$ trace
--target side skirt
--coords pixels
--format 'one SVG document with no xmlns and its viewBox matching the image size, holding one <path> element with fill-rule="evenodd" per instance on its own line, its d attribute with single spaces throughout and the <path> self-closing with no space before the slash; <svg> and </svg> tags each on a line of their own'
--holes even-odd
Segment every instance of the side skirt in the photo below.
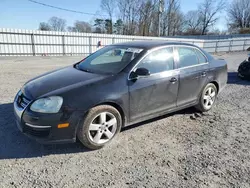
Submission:
<svg viewBox="0 0 250 188">
<path fill-rule="evenodd" d="M 179 107 L 167 110 L 153 114 L 145 117 L 139 118 L 135 121 L 130 122 L 126 122 L 128 123 L 123 127 L 125 127 L 141 122 L 155 118 L 165 115 L 169 114 L 170 113 L 176 112 L 196 105 L 199 103 L 196 101 L 188 104 L 183 105 Z"/>
</svg>

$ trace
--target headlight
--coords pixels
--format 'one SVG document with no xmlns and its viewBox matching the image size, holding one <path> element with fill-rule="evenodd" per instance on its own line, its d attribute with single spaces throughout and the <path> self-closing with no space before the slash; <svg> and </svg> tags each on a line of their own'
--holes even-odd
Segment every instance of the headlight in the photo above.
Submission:
<svg viewBox="0 0 250 188">
<path fill-rule="evenodd" d="M 30 109 L 35 112 L 46 113 L 55 113 L 59 112 L 59 111 L 61 107 L 63 102 L 63 98 L 58 96 L 51 96 L 53 97 L 42 98 L 37 100 L 31 105 Z"/>
</svg>

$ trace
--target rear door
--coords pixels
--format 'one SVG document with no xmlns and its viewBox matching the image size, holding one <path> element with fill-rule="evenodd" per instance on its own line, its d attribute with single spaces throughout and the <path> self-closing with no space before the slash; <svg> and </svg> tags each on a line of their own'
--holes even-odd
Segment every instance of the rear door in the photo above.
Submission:
<svg viewBox="0 0 250 188">
<path fill-rule="evenodd" d="M 174 62 L 173 47 L 165 47 L 160 49 L 153 51 L 144 58 L 133 70 L 135 70 L 138 68 L 145 68 L 149 70 L 150 76 L 143 78 L 139 78 L 136 80 L 129 80 L 130 111 L 130 120 L 135 121 L 139 118 L 143 118 L 149 116 L 151 116 L 164 110 L 176 107 L 177 94 L 178 90 L 178 72 L 176 72 Z"/>
<path fill-rule="evenodd" d="M 201 92 L 207 80 L 207 73 L 209 66 L 209 65 L 205 56 L 197 49 L 193 47 L 181 46 L 179 46 L 175 48 L 178 53 L 179 56 L 178 61 L 178 67 L 180 71 L 179 84 L 179 89 L 177 101 L 177 106 L 180 106 L 188 104 L 195 103 L 198 99 Z"/>
</svg>

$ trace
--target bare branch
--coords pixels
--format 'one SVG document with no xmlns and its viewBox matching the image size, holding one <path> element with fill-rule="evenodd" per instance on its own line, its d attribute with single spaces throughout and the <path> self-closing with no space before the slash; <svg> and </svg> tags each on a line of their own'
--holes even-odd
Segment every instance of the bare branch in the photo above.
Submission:
<svg viewBox="0 0 250 188">
<path fill-rule="evenodd" d="M 185 16 L 185 20 L 184 25 L 185 33 L 188 34 L 194 35 L 195 34 L 201 33 L 202 27 L 202 23 L 201 16 L 198 10 L 193 10 L 195 11 L 189 11 Z"/>
<path fill-rule="evenodd" d="M 250 1 L 248 0 L 235 0 L 230 4 L 227 13 L 228 11 L 228 16 L 230 21 L 229 24 L 231 29 L 238 28 L 246 28 L 250 27 Z"/>
<path fill-rule="evenodd" d="M 73 27 L 68 27 L 68 30 L 71 32 L 75 32 L 90 33 L 92 31 L 91 26 L 89 23 L 82 21 L 77 21 L 75 22 Z"/>
<path fill-rule="evenodd" d="M 65 31 L 66 24 L 66 20 L 56 17 L 51 17 L 53 18 L 50 18 L 48 22 L 51 29 L 51 30 L 56 31 Z"/>
<path fill-rule="evenodd" d="M 218 0 L 220 1 L 212 0 L 204 0 L 199 6 L 199 11 L 201 16 L 202 24 L 202 30 L 201 34 L 204 35 L 208 31 L 209 27 L 215 24 L 218 19 L 218 13 L 222 12 L 226 7 L 226 0 Z"/>
</svg>

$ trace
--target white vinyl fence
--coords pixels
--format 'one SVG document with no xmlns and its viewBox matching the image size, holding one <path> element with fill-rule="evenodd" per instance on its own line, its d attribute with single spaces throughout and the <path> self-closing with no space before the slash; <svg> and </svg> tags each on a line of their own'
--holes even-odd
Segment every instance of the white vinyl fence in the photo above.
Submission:
<svg viewBox="0 0 250 188">
<path fill-rule="evenodd" d="M 162 40 L 174 42 L 182 42 L 194 44 L 204 49 L 209 52 L 220 52 L 241 51 L 245 50 L 250 47 L 250 37 L 214 40 L 208 40 L 188 39 L 180 38 L 148 37 L 136 36 L 114 35 L 105 34 L 85 33 L 64 32 L 44 31 L 33 30 L 11 29 L 0 28 L 0 56 L 51 56 L 74 55 L 87 55 L 94 52 L 98 49 L 98 42 L 101 41 L 102 46 L 118 43 L 130 41 L 141 40 Z"/>
</svg>

